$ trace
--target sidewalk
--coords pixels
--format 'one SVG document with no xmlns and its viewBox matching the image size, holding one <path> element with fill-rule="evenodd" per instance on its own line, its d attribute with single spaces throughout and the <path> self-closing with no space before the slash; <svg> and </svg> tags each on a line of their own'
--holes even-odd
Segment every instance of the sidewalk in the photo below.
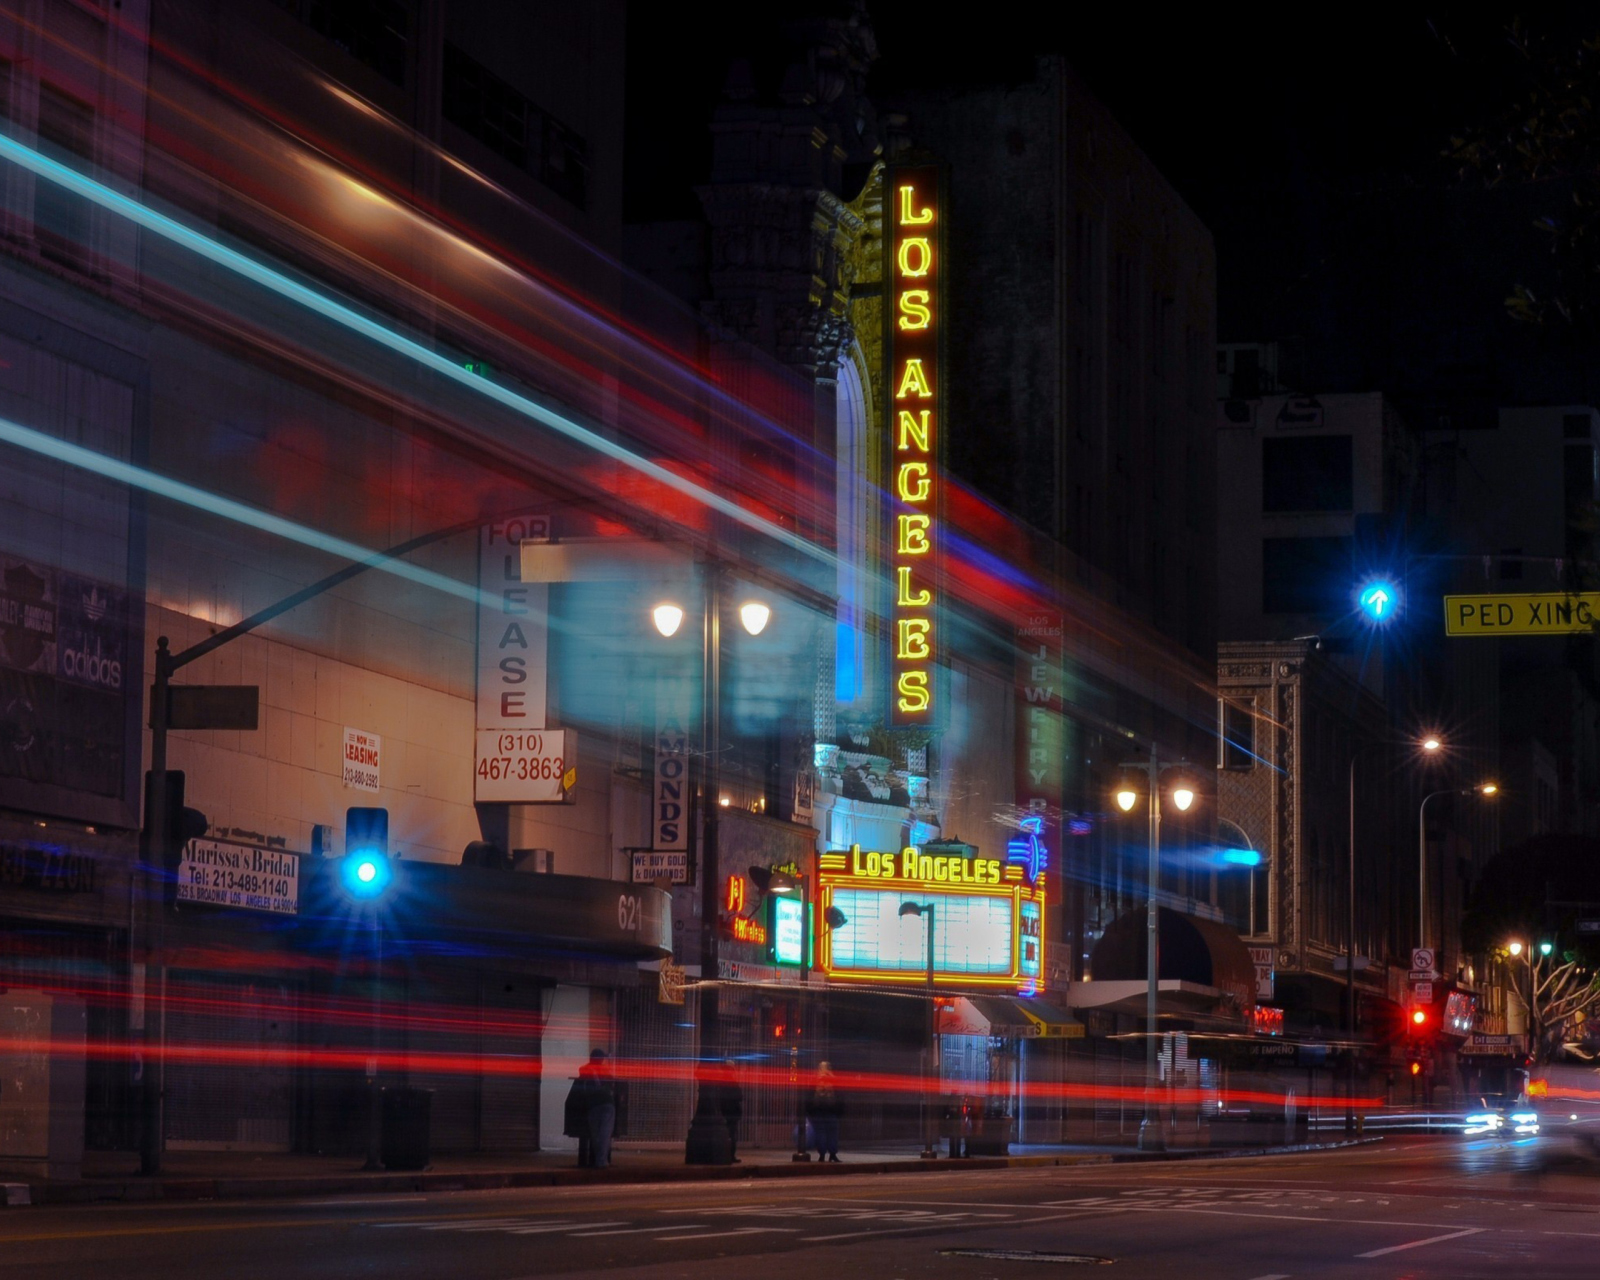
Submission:
<svg viewBox="0 0 1600 1280">
<path fill-rule="evenodd" d="M 0 1205 L 78 1204 L 102 1201 L 176 1201 L 338 1196 L 351 1194 L 500 1189 L 535 1186 L 751 1180 L 760 1178 L 829 1177 L 876 1173 L 945 1172 L 1102 1163 L 1217 1158 L 1328 1149 L 1351 1144 L 1341 1141 L 1276 1148 L 1199 1148 L 1151 1154 L 1125 1146 L 1057 1145 L 1013 1145 L 1009 1156 L 951 1160 L 941 1153 L 937 1160 L 922 1160 L 920 1142 L 883 1144 L 841 1153 L 840 1163 L 795 1162 L 789 1149 L 742 1149 L 739 1164 L 728 1166 L 685 1166 L 682 1144 L 617 1144 L 610 1169 L 579 1169 L 571 1152 L 539 1152 L 526 1154 L 440 1155 L 421 1172 L 363 1172 L 361 1157 L 268 1153 L 168 1151 L 159 1177 L 140 1177 L 136 1153 L 87 1152 L 81 1179 L 74 1181 L 25 1181 L 0 1173 Z"/>
</svg>

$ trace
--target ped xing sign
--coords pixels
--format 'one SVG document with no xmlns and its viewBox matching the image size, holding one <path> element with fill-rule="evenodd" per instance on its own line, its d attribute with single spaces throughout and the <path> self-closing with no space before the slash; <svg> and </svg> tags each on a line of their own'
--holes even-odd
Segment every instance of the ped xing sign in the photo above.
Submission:
<svg viewBox="0 0 1600 1280">
<path fill-rule="evenodd" d="M 1562 593 L 1545 593 L 1449 595 L 1444 597 L 1446 634 L 1451 636 L 1522 635 L 1557 635 L 1590 633 L 1600 619 L 1600 592 Z"/>
</svg>

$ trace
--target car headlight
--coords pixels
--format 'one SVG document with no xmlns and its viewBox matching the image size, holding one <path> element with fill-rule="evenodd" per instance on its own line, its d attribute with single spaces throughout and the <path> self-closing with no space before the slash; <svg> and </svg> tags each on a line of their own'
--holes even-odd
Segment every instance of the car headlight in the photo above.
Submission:
<svg viewBox="0 0 1600 1280">
<path fill-rule="evenodd" d="M 1539 1118 L 1536 1113 L 1528 1112 L 1518 1112 L 1512 1114 L 1511 1118 L 1514 1124 L 1536 1124 Z"/>
</svg>

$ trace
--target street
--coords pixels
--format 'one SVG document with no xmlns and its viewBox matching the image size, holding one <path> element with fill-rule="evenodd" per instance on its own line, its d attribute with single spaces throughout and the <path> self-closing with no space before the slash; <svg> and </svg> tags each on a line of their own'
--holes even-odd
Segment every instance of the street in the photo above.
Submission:
<svg viewBox="0 0 1600 1280">
<path fill-rule="evenodd" d="M 1186 1280 L 1285 1280 L 1290 1277 L 1591 1277 L 1600 1233 L 1600 1169 L 1557 1158 L 1534 1143 L 1413 1137 L 1329 1152 L 1229 1160 L 855 1176 L 661 1186 L 606 1186 L 276 1202 L 38 1208 L 0 1213 L 0 1273 L 9 1279 L 75 1276 L 249 1278 L 383 1276 L 395 1279 L 511 1280 L 536 1276 L 668 1277 L 759 1273 L 763 1280 L 826 1276 L 981 1278 L 1031 1274 L 1039 1264 L 1108 1265 L 1127 1278 L 1183 1275 Z"/>
</svg>

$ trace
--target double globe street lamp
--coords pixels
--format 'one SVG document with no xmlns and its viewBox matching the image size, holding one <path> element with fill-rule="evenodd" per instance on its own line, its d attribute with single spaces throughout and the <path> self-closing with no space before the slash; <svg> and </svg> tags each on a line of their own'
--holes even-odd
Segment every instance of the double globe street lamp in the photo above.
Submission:
<svg viewBox="0 0 1600 1280">
<path fill-rule="evenodd" d="M 1146 762 L 1127 762 L 1120 767 L 1146 773 L 1145 793 L 1148 800 L 1148 839 L 1146 1043 L 1146 1083 L 1144 1112 L 1139 1131 L 1138 1146 L 1140 1150 L 1161 1150 L 1165 1147 L 1160 1124 L 1152 1112 L 1157 1080 L 1157 1037 L 1158 1015 L 1160 836 L 1162 806 L 1160 792 L 1163 766 L 1153 748 Z M 1181 763 L 1168 769 L 1173 778 L 1167 794 L 1178 812 L 1187 812 L 1195 802 L 1196 792 L 1187 775 L 1186 765 Z M 1114 794 L 1115 804 L 1125 813 L 1131 812 L 1139 801 L 1140 793 L 1136 786 L 1124 784 Z"/>
<path fill-rule="evenodd" d="M 702 645 L 701 736 L 699 775 L 701 797 L 697 868 L 700 877 L 702 922 L 700 954 L 701 978 L 700 1015 L 702 1056 L 714 1051 L 719 1027 L 716 999 L 717 955 L 719 816 L 728 799 L 721 794 L 722 718 L 721 663 L 723 614 L 728 573 L 722 566 L 707 566 L 705 581 Z M 659 600 L 650 610 L 651 623 L 663 639 L 677 636 L 688 614 L 684 606 L 673 598 Z M 772 608 L 753 596 L 739 604 L 737 612 L 743 630 L 752 637 L 762 634 L 772 619 Z"/>
</svg>

